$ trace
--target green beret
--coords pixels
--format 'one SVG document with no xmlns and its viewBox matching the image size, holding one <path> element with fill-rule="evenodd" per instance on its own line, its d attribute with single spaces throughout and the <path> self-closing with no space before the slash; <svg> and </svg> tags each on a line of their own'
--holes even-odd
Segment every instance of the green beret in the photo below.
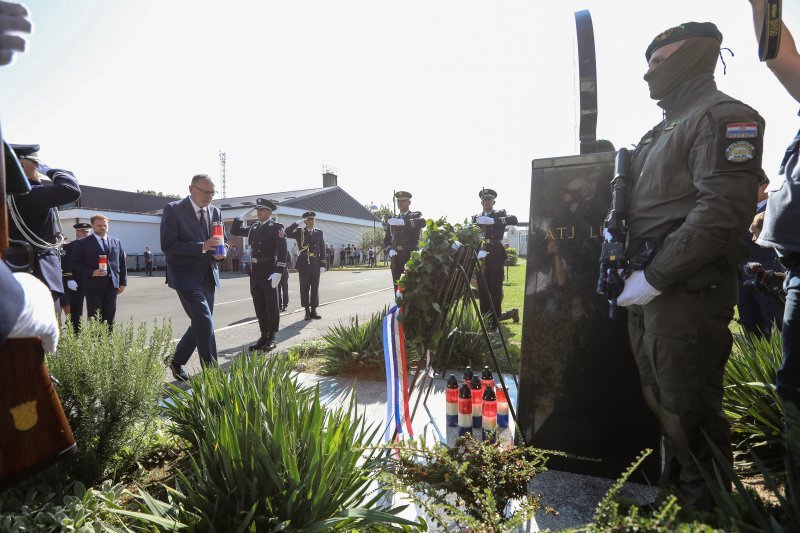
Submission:
<svg viewBox="0 0 800 533">
<path fill-rule="evenodd" d="M 655 37 L 646 50 L 646 58 L 648 62 L 654 51 L 663 46 L 671 43 L 694 37 L 711 37 L 717 39 L 721 44 L 722 40 L 722 35 L 716 26 L 710 22 L 704 22 L 700 23 L 694 22 L 688 22 L 666 30 Z"/>
</svg>

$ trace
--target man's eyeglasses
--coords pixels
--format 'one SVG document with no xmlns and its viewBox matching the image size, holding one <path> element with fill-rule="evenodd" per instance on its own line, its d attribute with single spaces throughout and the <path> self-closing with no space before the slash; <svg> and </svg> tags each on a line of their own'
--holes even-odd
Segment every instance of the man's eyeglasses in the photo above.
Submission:
<svg viewBox="0 0 800 533">
<path fill-rule="evenodd" d="M 194 185 L 191 185 L 192 188 L 196 189 L 202 193 L 213 197 L 217 193 L 214 190 L 208 191 Z"/>
</svg>

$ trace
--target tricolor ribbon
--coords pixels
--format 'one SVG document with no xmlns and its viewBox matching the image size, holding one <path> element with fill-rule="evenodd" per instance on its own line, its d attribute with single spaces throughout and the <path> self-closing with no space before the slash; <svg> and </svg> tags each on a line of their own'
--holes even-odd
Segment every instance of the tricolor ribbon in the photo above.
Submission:
<svg viewBox="0 0 800 533">
<path fill-rule="evenodd" d="M 385 430 L 385 441 L 390 441 L 395 433 L 399 439 L 404 433 L 413 439 L 413 433 L 409 403 L 409 393 L 405 337 L 402 326 L 399 321 L 401 308 L 393 306 L 384 317 L 382 331 L 387 388 L 387 418 Z"/>
</svg>

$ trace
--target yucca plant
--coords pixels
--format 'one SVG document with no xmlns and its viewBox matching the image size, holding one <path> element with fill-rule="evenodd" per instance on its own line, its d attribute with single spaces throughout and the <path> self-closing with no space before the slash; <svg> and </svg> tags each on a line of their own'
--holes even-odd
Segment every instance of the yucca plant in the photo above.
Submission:
<svg viewBox="0 0 800 533">
<path fill-rule="evenodd" d="M 374 313 L 366 322 L 359 322 L 358 316 L 352 317 L 349 324 L 339 323 L 331 327 L 323 338 L 324 346 L 322 350 L 323 361 L 321 365 L 321 370 L 324 375 L 347 375 L 376 378 L 384 377 L 385 369 L 382 335 L 382 321 L 389 308 L 384 308 L 382 312 Z"/>
<path fill-rule="evenodd" d="M 775 332 L 769 340 L 745 334 L 734 334 L 734 349 L 726 367 L 723 407 L 732 424 L 733 442 L 737 468 L 744 472 L 754 472 L 756 467 L 749 452 L 754 451 L 763 463 L 773 472 L 780 475 L 782 471 L 784 450 L 783 443 L 783 407 L 775 387 L 776 373 L 782 361 L 782 347 L 781 336 Z"/>
<path fill-rule="evenodd" d="M 234 362 L 227 373 L 217 370 L 208 370 L 192 380 L 187 391 L 173 387 L 169 394 L 167 413 L 175 422 L 175 432 L 191 442 L 194 450 L 190 472 L 180 476 L 182 491 L 173 491 L 173 496 L 190 516 L 198 517 L 197 529 L 215 531 L 262 531 L 295 530 L 322 531 L 364 526 L 374 523 L 416 524 L 395 516 L 403 508 L 385 508 L 378 504 L 386 494 L 374 486 L 372 476 L 385 467 L 385 459 L 376 451 L 364 451 L 381 428 L 367 428 L 364 417 L 357 414 L 355 400 L 346 407 L 327 409 L 321 404 L 318 389 L 302 388 L 290 374 L 293 362 L 284 358 L 241 357 Z"/>
</svg>

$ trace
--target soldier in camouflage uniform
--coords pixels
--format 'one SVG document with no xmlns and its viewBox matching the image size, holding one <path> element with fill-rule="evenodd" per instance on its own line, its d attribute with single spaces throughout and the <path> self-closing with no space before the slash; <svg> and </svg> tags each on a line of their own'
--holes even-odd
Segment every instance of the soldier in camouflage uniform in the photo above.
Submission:
<svg viewBox="0 0 800 533">
<path fill-rule="evenodd" d="M 729 327 L 737 297 L 737 264 L 748 255 L 740 240 L 750 221 L 759 183 L 764 177 L 761 164 L 764 121 L 754 109 L 717 90 L 713 75 L 723 37 L 714 24 L 689 22 L 658 35 L 646 50 L 649 69 L 644 78 L 650 89 L 650 95 L 664 111 L 664 120 L 642 137 L 633 155 L 627 254 L 632 261 L 632 272 L 618 301 L 629 308 L 629 331 L 645 400 L 661 422 L 667 458 L 660 485 L 675 487 L 681 502 L 702 510 L 711 510 L 715 504 L 696 462 L 713 475 L 712 455 L 707 436 L 731 464 L 730 425 L 721 408 L 724 369 L 733 345 Z"/>
</svg>

